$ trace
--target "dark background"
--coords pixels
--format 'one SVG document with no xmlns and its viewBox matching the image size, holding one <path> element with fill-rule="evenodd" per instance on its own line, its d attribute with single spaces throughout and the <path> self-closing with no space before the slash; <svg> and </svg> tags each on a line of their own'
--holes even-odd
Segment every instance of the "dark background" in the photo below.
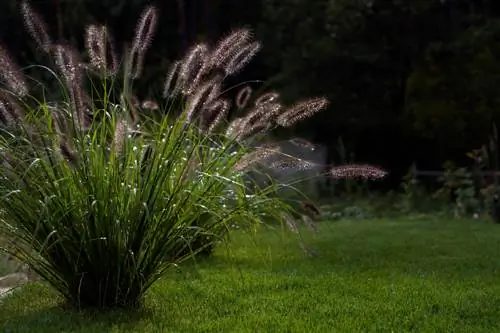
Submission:
<svg viewBox="0 0 500 333">
<path fill-rule="evenodd" d="M 440 169 L 445 161 L 450 160 L 465 166 L 472 162 L 464 154 L 489 142 L 492 126 L 500 120 L 500 90 L 500 2 L 491 0 L 291 0 L 192 0 L 160 1 L 132 0 L 38 0 L 31 3 L 45 18 L 55 39 L 77 45 L 83 50 L 83 31 L 87 24 L 99 22 L 109 26 L 119 44 L 132 40 L 137 20 L 142 9 L 149 4 L 157 6 L 161 15 L 157 33 L 146 61 L 146 73 L 137 86 L 144 98 L 160 88 L 170 62 L 181 55 L 188 46 L 197 41 L 215 41 L 235 27 L 247 26 L 253 29 L 256 38 L 264 43 L 263 51 L 237 78 L 237 82 L 248 80 L 264 80 L 264 86 L 279 90 L 287 101 L 321 95 L 329 97 L 331 104 L 330 109 L 282 135 L 297 135 L 328 147 L 331 163 L 339 160 L 338 142 L 341 137 L 346 151 L 354 157 L 354 161 L 381 165 L 392 173 L 386 185 L 394 187 L 413 162 L 421 169 Z M 17 1 L 5 0 L 0 3 L 0 39 L 24 66 L 45 61 L 25 31 Z"/>
</svg>

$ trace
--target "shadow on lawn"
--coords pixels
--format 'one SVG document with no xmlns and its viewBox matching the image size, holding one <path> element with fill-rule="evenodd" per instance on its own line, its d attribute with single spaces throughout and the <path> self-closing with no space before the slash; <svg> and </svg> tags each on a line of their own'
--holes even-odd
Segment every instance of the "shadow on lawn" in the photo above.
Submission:
<svg viewBox="0 0 500 333">
<path fill-rule="evenodd" d="M 64 303 L 57 304 L 35 310 L 32 310 L 29 306 L 25 306 L 25 311 L 15 316 L 7 316 L 8 320 L 0 325 L 0 332 L 38 332 L 42 333 L 49 332 L 77 332 L 107 332 L 115 330 L 119 327 L 121 331 L 128 331 L 133 332 L 135 327 L 141 322 L 150 320 L 152 316 L 150 311 L 142 307 L 132 310 L 127 310 L 119 309 L 100 312 L 93 310 L 78 311 L 70 307 Z M 3 310 L 6 311 L 5 307 L 2 303 Z"/>
</svg>

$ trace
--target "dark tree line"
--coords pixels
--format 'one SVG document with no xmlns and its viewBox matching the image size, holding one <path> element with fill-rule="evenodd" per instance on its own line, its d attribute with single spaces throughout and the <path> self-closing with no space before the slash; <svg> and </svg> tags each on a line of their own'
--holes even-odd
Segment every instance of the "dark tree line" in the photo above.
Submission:
<svg viewBox="0 0 500 333">
<path fill-rule="evenodd" d="M 82 33 L 86 24 L 97 22 L 107 22 L 119 42 L 131 40 L 137 15 L 146 4 L 155 4 L 161 11 L 161 21 L 149 58 L 145 79 L 138 88 L 145 96 L 158 87 L 170 62 L 196 41 L 217 39 L 233 27 L 250 26 L 264 45 L 263 53 L 239 76 L 238 81 L 257 79 L 266 80 L 261 88 L 271 87 L 282 92 L 286 101 L 303 97 L 325 95 L 331 100 L 331 109 L 283 135 L 294 134 L 328 146 L 331 160 L 339 159 L 338 142 L 341 137 L 346 149 L 360 162 L 378 163 L 391 170 L 396 180 L 415 161 L 423 168 L 439 168 L 447 159 L 467 163 L 466 153 L 488 142 L 492 126 L 500 120 L 500 95 L 498 91 L 500 80 L 500 2 L 490 0 L 429 0 L 393 1 L 361 0 L 257 0 L 251 1 L 221 0 L 202 1 L 192 0 L 160 1 L 132 0 L 37 0 L 32 3 L 47 18 L 53 36 L 79 45 L 83 44 Z M 0 6 L 1 41 L 16 52 L 17 58 L 25 65 L 44 62 L 24 31 L 16 1 L 3 1 Z"/>
</svg>

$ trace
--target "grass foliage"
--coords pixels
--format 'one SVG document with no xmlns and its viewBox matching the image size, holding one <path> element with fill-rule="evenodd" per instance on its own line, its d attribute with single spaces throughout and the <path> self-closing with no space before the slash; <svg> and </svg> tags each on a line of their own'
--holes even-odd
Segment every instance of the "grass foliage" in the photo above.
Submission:
<svg viewBox="0 0 500 333">
<path fill-rule="evenodd" d="M 87 133 L 68 138 L 61 144 L 60 136 L 48 127 L 41 134 L 42 122 L 37 121 L 39 145 L 28 140 L 11 142 L 18 136 L 4 136 L 0 148 L 9 152 L 9 159 L 3 165 L 1 173 L 6 174 L 0 186 L 2 213 L 1 233 L 12 241 L 6 250 L 27 262 L 35 272 L 48 281 L 72 303 L 81 306 L 130 306 L 138 302 L 143 294 L 167 269 L 195 251 L 201 251 L 225 235 L 232 225 L 247 226 L 258 225 L 263 216 L 277 219 L 288 207 L 265 193 L 272 187 L 250 194 L 242 178 L 243 173 L 234 171 L 234 166 L 247 151 L 228 140 L 216 140 L 201 134 L 194 127 L 185 127 L 182 119 L 170 122 L 167 116 L 161 123 L 149 124 L 150 132 L 139 137 L 129 135 L 113 141 L 110 136 L 120 124 L 118 116 L 105 116 Z M 192 249 L 193 240 L 208 239 L 206 243 Z M 54 120 L 49 111 L 43 123 L 48 124 Z M 57 148 L 63 144 L 66 151 Z"/>
</svg>

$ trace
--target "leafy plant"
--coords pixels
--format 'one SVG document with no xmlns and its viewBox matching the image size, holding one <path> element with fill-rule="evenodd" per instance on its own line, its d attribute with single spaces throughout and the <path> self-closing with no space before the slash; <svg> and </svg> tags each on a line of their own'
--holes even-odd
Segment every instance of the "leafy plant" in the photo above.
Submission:
<svg viewBox="0 0 500 333">
<path fill-rule="evenodd" d="M 133 83 L 141 77 L 145 53 L 151 43 L 158 18 L 155 7 L 147 7 L 140 17 L 133 42 L 123 56 L 119 56 L 105 26 L 91 25 L 86 30 L 87 61 L 81 59 L 77 51 L 70 46 L 53 43 L 40 16 L 31 9 L 29 3 L 23 2 L 21 7 L 28 29 L 41 50 L 52 57 L 60 76 L 61 89 L 67 99 L 53 103 L 29 98 L 29 85 L 5 50 L 1 49 L 0 58 L 4 68 L 2 75 L 8 89 L 6 94 L 0 96 L 0 117 L 4 129 L 0 141 L 3 180 L 0 186 L 1 231 L 10 242 L 3 250 L 24 261 L 76 307 L 93 307 L 136 306 L 153 283 L 164 275 L 168 268 L 197 253 L 210 252 L 216 241 L 225 238 L 234 224 L 253 229 L 266 220 L 281 221 L 293 212 L 289 204 L 276 195 L 281 185 L 271 182 L 258 186 L 247 175 L 257 164 L 269 162 L 270 167 L 280 169 L 302 169 L 311 167 L 312 163 L 289 156 L 268 160 L 279 153 L 279 145 L 260 142 L 264 133 L 278 126 L 288 127 L 324 109 L 328 103 L 324 98 L 311 98 L 286 109 L 278 100 L 279 94 L 273 92 L 257 97 L 250 106 L 251 89 L 244 87 L 235 99 L 236 108 L 249 110 L 246 115 L 233 119 L 224 127 L 232 102 L 224 96 L 223 79 L 238 72 L 260 49 L 260 44 L 251 40 L 250 31 L 243 29 L 234 31 L 213 47 L 203 44 L 194 45 L 181 60 L 174 62 L 166 80 L 163 96 L 171 105 L 164 109 L 160 101 L 140 100 L 133 92 Z M 367 165 L 332 167 L 328 173 L 335 178 L 349 177 L 382 178 L 386 171 Z M 148 118 L 145 109 L 159 113 Z M 116 83 L 120 77 L 124 81 L 120 91 Z"/>
<path fill-rule="evenodd" d="M 455 213 L 455 216 L 459 217 L 476 213 L 479 208 L 479 202 L 475 194 L 474 183 L 472 174 L 465 168 L 456 168 L 453 163 L 449 162 L 445 163 L 445 170 L 443 175 L 438 179 L 444 186 L 434 193 L 434 198 L 445 198 L 449 200 L 452 199 Z"/>
<path fill-rule="evenodd" d="M 402 182 L 401 187 L 403 191 L 402 199 L 398 203 L 399 208 L 404 212 L 410 212 L 415 208 L 415 204 L 418 191 L 418 180 L 415 176 L 413 171 L 414 167 L 413 165 L 412 167 L 405 175 Z"/>
<path fill-rule="evenodd" d="M 445 164 L 445 173 L 441 179 L 444 185 L 435 195 L 446 193 L 450 196 L 455 198 L 455 215 L 459 216 L 470 215 L 478 216 L 482 213 L 488 214 L 495 220 L 497 220 L 498 212 L 498 178 L 497 144 L 497 139 L 496 126 L 494 125 L 489 141 L 489 145 L 484 145 L 479 149 L 472 150 L 465 155 L 473 161 L 471 170 L 467 168 L 457 168 L 451 163 Z"/>
</svg>

